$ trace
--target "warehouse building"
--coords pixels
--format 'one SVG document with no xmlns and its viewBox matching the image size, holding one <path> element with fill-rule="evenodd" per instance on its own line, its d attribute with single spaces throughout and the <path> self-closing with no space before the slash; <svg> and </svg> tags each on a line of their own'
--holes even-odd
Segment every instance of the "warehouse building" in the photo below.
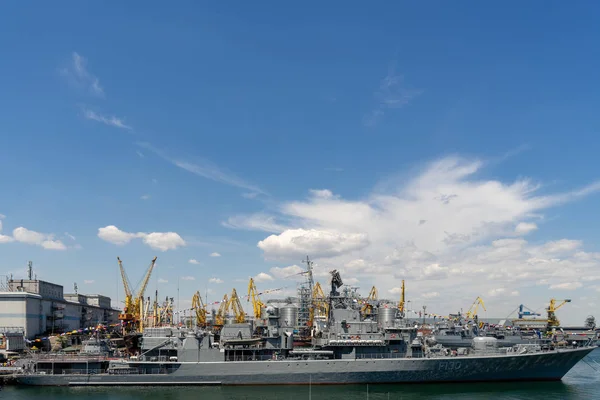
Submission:
<svg viewBox="0 0 600 400">
<path fill-rule="evenodd" d="M 26 338 L 31 339 L 41 335 L 66 332 L 82 329 L 99 324 L 113 324 L 118 323 L 119 310 L 111 308 L 111 298 L 101 295 L 63 294 L 63 286 L 37 279 L 32 279 L 30 273 L 30 279 L 8 280 L 5 291 L 0 292 L 0 327 L 15 327 L 22 328 Z"/>
</svg>

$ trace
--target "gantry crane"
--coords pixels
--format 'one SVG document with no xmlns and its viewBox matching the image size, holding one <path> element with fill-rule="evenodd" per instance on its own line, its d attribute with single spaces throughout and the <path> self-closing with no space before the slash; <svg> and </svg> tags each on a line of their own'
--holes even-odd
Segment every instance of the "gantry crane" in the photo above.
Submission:
<svg viewBox="0 0 600 400">
<path fill-rule="evenodd" d="M 227 309 L 231 309 L 234 315 L 234 319 L 236 323 L 245 323 L 246 315 L 243 309 L 235 288 L 234 288 L 229 299 L 229 303 Z"/>
<path fill-rule="evenodd" d="M 401 316 L 404 316 L 405 310 L 405 280 L 402 280 L 401 291 L 401 295 L 398 307 L 399 311 Z"/>
<path fill-rule="evenodd" d="M 119 257 L 117 257 L 125 292 L 125 306 L 122 314 L 119 314 L 119 319 L 125 322 L 125 330 L 142 332 L 144 323 L 143 322 L 144 317 L 147 312 L 144 308 L 144 294 L 157 259 L 157 257 L 154 257 L 144 276 L 137 292 L 132 292 L 130 284 L 121 261 Z"/>
<path fill-rule="evenodd" d="M 375 286 L 373 286 L 368 296 L 365 300 L 364 304 L 361 309 L 361 313 L 366 317 L 366 316 L 370 316 L 373 312 L 374 303 L 376 303 L 378 299 L 378 292 Z"/>
<path fill-rule="evenodd" d="M 194 295 L 192 299 L 192 308 L 195 312 L 196 318 L 196 325 L 199 327 L 206 327 L 206 318 L 207 312 L 206 307 L 203 302 L 198 290 Z"/>
<path fill-rule="evenodd" d="M 468 311 L 467 310 L 466 316 L 467 320 L 474 319 L 476 319 L 479 306 L 480 304 L 484 310 L 485 311 L 487 311 L 484 303 L 481 297 L 478 296 Z"/>
<path fill-rule="evenodd" d="M 560 326 L 560 322 L 557 318 L 555 312 L 567 303 L 572 301 L 569 299 L 561 300 L 551 299 L 549 305 L 547 309 L 547 322 L 549 328 Z M 557 306 L 557 302 L 561 302 L 558 304 Z"/>
<path fill-rule="evenodd" d="M 260 299 L 257 289 L 254 282 L 253 278 L 250 278 L 248 289 L 248 296 L 247 301 L 252 301 L 254 317 L 257 321 L 261 318 L 262 314 L 262 308 L 265 306 Z"/>
<path fill-rule="evenodd" d="M 524 316 L 538 316 L 542 315 L 530 309 L 522 304 L 520 304 L 518 308 L 518 317 L 519 319 L 523 319 Z"/>
</svg>

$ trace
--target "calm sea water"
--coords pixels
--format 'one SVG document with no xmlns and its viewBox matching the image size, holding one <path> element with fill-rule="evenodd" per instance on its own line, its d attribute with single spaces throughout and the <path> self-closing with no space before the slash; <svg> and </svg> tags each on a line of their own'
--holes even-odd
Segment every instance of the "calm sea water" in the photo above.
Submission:
<svg viewBox="0 0 600 400">
<path fill-rule="evenodd" d="M 600 399 L 600 370 L 592 361 L 588 360 L 597 370 L 584 362 L 580 362 L 560 382 L 540 383 L 535 382 L 470 384 L 391 385 L 312 386 L 312 388 L 301 386 L 249 387 L 198 387 L 176 388 L 59 388 L 5 387 L 0 393 L 0 398 L 14 400 L 102 400 L 231 400 L 261 400 L 332 399 L 347 400 L 370 399 L 374 400 L 395 399 L 409 400 L 420 399 L 445 400 L 454 399 L 480 400 L 495 399 L 511 400 L 522 399 L 533 400 Z M 600 363 L 600 349 L 590 354 L 591 359 Z"/>
</svg>

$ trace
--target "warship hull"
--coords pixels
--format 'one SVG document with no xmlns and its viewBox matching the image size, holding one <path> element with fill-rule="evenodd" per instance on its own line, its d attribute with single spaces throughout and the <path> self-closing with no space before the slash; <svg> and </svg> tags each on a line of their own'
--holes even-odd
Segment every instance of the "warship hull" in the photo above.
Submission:
<svg viewBox="0 0 600 400">
<path fill-rule="evenodd" d="M 571 368 L 595 348 L 588 347 L 526 354 L 479 356 L 466 356 L 426 358 L 346 359 L 324 360 L 301 360 L 218 362 L 144 363 L 144 373 L 115 374 L 111 373 L 50 374 L 36 373 L 17 375 L 16 380 L 19 384 L 42 386 L 108 386 L 141 385 L 163 386 L 172 385 L 298 385 L 406 383 L 469 382 L 498 381 L 559 381 Z M 135 367 L 138 362 L 127 362 L 128 367 Z"/>
</svg>

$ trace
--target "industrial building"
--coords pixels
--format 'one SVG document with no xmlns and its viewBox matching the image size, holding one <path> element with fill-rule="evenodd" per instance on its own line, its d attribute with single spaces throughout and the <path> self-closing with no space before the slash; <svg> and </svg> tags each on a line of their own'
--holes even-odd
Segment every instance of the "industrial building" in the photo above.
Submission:
<svg viewBox="0 0 600 400">
<path fill-rule="evenodd" d="M 111 298 L 101 295 L 63 294 L 63 286 L 33 278 L 30 270 L 29 279 L 9 279 L 0 295 L 0 330 L 4 327 L 14 327 L 22 329 L 26 338 L 31 339 L 41 335 L 66 332 L 82 329 L 100 324 L 113 324 L 118 323 L 119 310 L 111 308 Z"/>
</svg>

